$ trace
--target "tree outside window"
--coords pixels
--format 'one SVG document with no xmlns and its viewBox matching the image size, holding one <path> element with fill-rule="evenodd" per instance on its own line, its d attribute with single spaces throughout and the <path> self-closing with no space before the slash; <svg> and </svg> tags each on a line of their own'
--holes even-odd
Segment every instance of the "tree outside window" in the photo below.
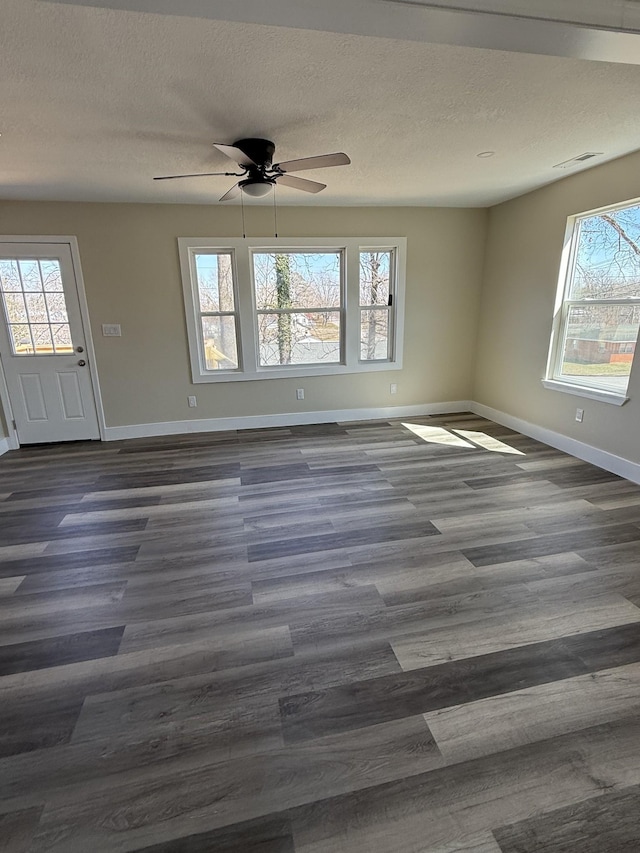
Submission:
<svg viewBox="0 0 640 853">
<path fill-rule="evenodd" d="M 571 247 L 571 260 L 566 281 L 561 316 L 561 328 L 553 378 L 557 380 L 624 394 L 627 388 L 637 343 L 640 320 L 640 205 L 634 204 L 575 219 Z"/>
</svg>

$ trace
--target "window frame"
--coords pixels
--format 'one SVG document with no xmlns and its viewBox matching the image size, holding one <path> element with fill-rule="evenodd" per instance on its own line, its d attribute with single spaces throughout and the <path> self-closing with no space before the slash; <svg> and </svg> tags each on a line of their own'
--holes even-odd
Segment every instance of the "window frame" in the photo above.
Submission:
<svg viewBox="0 0 640 853">
<path fill-rule="evenodd" d="M 63 272 L 59 258 L 32 257 L 16 258 L 0 253 L 0 261 L 15 263 L 20 283 L 20 290 L 6 290 L 0 285 L 0 309 L 5 319 L 12 357 L 31 358 L 69 357 L 74 351 L 71 334 L 67 303 L 61 276 Z M 26 290 L 22 264 L 36 262 L 40 281 L 42 290 Z M 60 290 L 47 290 L 42 267 L 43 263 L 57 263 L 60 283 Z M 22 321 L 11 320 L 8 302 L 8 295 L 21 295 L 26 320 Z M 32 320 L 27 296 L 42 296 L 47 320 Z M 22 351 L 18 350 L 13 329 L 17 326 L 27 326 L 32 348 Z M 48 296 L 58 295 L 62 296 L 65 318 L 61 321 L 52 320 Z M 47 326 L 51 342 L 50 352 L 46 348 L 39 351 L 34 331 L 36 326 Z M 55 340 L 54 327 L 66 327 L 69 335 L 69 345 L 58 348 Z"/>
<path fill-rule="evenodd" d="M 221 317 L 230 316 L 234 318 L 238 364 L 237 368 L 222 368 L 220 373 L 237 373 L 242 370 L 242 354 L 240 348 L 239 309 L 238 305 L 237 276 L 235 270 L 235 258 L 234 253 L 227 250 L 198 247 L 198 251 L 189 254 L 189 275 L 191 286 L 191 295 L 195 325 L 195 336 L 197 340 L 198 367 L 200 372 L 207 373 L 213 373 L 206 366 L 206 356 L 202 326 L 202 317 Z M 227 311 L 209 312 L 201 309 L 196 263 L 196 254 L 223 255 L 229 255 L 231 259 L 232 283 L 235 310 L 231 312 Z"/>
<path fill-rule="evenodd" d="M 361 337 L 359 347 L 360 351 L 359 360 L 361 364 L 387 363 L 392 357 L 395 350 L 396 321 L 397 313 L 395 307 L 397 296 L 397 288 L 396 284 L 397 274 L 397 247 L 383 247 L 375 246 L 368 249 L 360 247 L 358 258 L 360 271 L 360 255 L 370 253 L 374 250 L 379 253 L 390 253 L 389 276 L 389 300 L 387 305 L 366 305 L 360 302 L 360 289 L 358 295 L 359 327 L 361 331 L 362 316 L 364 311 L 387 310 L 387 357 L 383 359 L 363 359 L 361 355 L 362 342 Z"/>
<path fill-rule="evenodd" d="M 571 309 L 577 306 L 618 305 L 640 305 L 640 298 L 608 299 L 573 299 L 570 295 L 575 269 L 582 224 L 584 220 L 609 212 L 639 206 L 640 200 L 632 200 L 570 216 L 567 220 L 554 312 L 551 339 L 548 354 L 545 376 L 542 381 L 543 386 L 549 390 L 555 390 L 620 406 L 629 401 L 628 390 L 635 357 L 632 362 L 625 392 L 613 390 L 591 377 L 572 377 L 570 382 L 562 372 L 564 346 Z"/>
<path fill-rule="evenodd" d="M 312 247 L 317 251 L 309 252 L 299 247 L 293 249 L 279 246 L 277 253 L 254 247 L 249 247 L 251 288 L 253 299 L 253 317 L 255 326 L 256 344 L 256 367 L 259 372 L 268 371 L 273 371 L 279 374 L 285 369 L 305 369 L 309 367 L 336 367 L 345 363 L 345 344 L 346 332 L 345 328 L 346 310 L 346 253 L 343 247 Z M 306 253 L 325 253 L 338 255 L 340 260 L 340 303 L 338 307 L 316 307 L 304 309 L 261 309 L 256 305 L 255 268 L 253 261 L 254 256 L 258 254 L 303 254 Z M 289 365 L 260 365 L 259 338 L 259 315 L 272 315 L 310 313 L 326 313 L 340 314 L 340 324 L 339 362 L 317 362 L 305 364 Z"/>
<path fill-rule="evenodd" d="M 196 384 L 202 383 L 335 375 L 398 370 L 402 367 L 405 286 L 406 280 L 406 237 L 248 238 L 192 238 L 180 237 L 178 243 L 192 380 Z M 253 253 L 275 252 L 338 251 L 342 254 L 341 359 L 340 363 L 323 363 L 307 365 L 259 366 L 257 310 L 253 280 Z M 200 307 L 197 280 L 195 273 L 195 255 L 202 252 L 231 253 L 237 321 L 236 329 L 238 358 L 238 369 L 206 370 L 201 332 L 199 327 Z M 389 359 L 362 361 L 360 357 L 360 252 L 374 250 L 391 251 L 394 262 L 394 296 L 391 311 L 393 333 Z"/>
</svg>

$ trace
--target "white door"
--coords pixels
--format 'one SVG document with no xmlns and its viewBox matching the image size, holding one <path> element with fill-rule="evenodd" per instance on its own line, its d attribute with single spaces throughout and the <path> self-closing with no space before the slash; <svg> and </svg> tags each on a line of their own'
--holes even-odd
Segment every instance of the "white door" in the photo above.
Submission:
<svg viewBox="0 0 640 853">
<path fill-rule="evenodd" d="M 0 314 L 0 353 L 19 441 L 23 444 L 99 438 L 98 420 L 71 250 L 68 244 L 0 243 L 0 291 L 2 299 Z"/>
</svg>

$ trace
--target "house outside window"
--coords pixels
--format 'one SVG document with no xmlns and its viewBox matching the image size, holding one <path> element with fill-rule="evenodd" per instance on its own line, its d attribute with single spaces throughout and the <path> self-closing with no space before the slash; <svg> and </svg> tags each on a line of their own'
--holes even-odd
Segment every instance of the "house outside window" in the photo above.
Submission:
<svg viewBox="0 0 640 853">
<path fill-rule="evenodd" d="M 199 383 L 392 370 L 401 369 L 405 274 L 406 238 L 221 239 L 179 238 L 179 246 L 193 382 Z"/>
<path fill-rule="evenodd" d="M 573 217 L 569 220 L 545 386 L 618 404 L 624 404 L 634 359 L 640 325 L 640 204 L 636 202 Z"/>
</svg>

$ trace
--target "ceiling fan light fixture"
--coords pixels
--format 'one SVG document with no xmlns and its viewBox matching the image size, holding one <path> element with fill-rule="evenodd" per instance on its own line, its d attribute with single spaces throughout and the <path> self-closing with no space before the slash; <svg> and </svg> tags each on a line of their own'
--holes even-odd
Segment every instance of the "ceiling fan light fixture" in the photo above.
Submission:
<svg viewBox="0 0 640 853">
<path fill-rule="evenodd" d="M 247 195 L 254 198 L 258 198 L 266 196 L 271 189 L 273 184 L 271 181 L 263 180 L 255 180 L 249 179 L 240 183 L 243 192 Z"/>
</svg>

